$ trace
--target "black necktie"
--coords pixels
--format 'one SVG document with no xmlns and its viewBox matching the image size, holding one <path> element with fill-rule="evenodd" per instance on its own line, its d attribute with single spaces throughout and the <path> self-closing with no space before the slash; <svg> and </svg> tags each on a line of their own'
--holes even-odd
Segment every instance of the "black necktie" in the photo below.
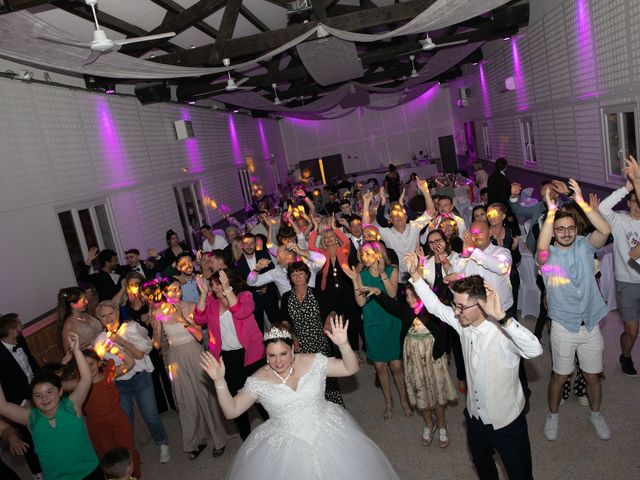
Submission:
<svg viewBox="0 0 640 480">
<path fill-rule="evenodd" d="M 16 352 L 20 349 L 22 348 L 18 345 L 14 345 L 12 348 L 12 352 Z"/>
</svg>

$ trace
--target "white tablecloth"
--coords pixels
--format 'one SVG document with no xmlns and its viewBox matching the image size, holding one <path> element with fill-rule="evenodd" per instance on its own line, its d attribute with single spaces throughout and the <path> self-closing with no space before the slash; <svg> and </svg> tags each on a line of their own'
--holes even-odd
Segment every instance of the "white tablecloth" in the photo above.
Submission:
<svg viewBox="0 0 640 480">
<path fill-rule="evenodd" d="M 528 315 L 536 317 L 539 315 L 540 291 L 536 285 L 537 269 L 534 257 L 521 242 L 520 247 L 522 259 L 518 266 L 518 270 L 520 277 L 520 287 L 518 295 L 518 307 L 521 311 L 522 318 Z"/>
<path fill-rule="evenodd" d="M 608 307 L 609 312 L 610 311 L 617 309 L 617 305 L 613 261 L 613 244 L 609 244 L 599 250 L 597 254 L 600 264 L 600 269 L 601 275 L 599 283 L 601 292 Z"/>
</svg>

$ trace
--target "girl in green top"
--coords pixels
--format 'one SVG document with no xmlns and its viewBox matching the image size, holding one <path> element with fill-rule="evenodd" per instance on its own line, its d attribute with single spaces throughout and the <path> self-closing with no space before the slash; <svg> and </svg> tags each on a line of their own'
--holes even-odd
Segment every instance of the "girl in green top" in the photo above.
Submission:
<svg viewBox="0 0 640 480">
<path fill-rule="evenodd" d="M 68 397 L 64 397 L 60 380 L 57 376 L 48 374 L 35 377 L 31 384 L 32 402 L 35 407 L 23 407 L 7 402 L 0 387 L 0 416 L 26 426 L 31 430 L 36 452 L 40 460 L 45 478 L 49 480 L 104 480 L 98 458 L 91 444 L 82 415 L 82 406 L 92 386 L 92 380 L 89 366 L 79 347 L 78 334 L 70 333 L 67 339 L 78 367 L 80 379 L 76 388 Z"/>
</svg>

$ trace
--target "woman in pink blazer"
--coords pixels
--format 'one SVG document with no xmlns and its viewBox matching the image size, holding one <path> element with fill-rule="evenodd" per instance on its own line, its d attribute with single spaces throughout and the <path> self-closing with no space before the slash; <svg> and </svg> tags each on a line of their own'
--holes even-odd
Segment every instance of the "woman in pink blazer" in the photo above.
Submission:
<svg viewBox="0 0 640 480">
<path fill-rule="evenodd" d="M 254 317 L 254 303 L 252 294 L 246 284 L 236 272 L 231 270 L 221 270 L 213 274 L 209 281 L 199 276 L 197 279 L 200 295 L 194 314 L 194 321 L 200 325 L 207 325 L 209 336 L 209 351 L 218 359 L 222 357 L 226 368 L 225 377 L 230 392 L 233 396 L 243 387 L 246 379 L 266 363 L 263 336 Z M 243 440 L 247 438 L 251 431 L 248 413 L 246 412 L 234 420 Z M 255 404 L 264 420 L 269 416 L 261 405 Z"/>
</svg>

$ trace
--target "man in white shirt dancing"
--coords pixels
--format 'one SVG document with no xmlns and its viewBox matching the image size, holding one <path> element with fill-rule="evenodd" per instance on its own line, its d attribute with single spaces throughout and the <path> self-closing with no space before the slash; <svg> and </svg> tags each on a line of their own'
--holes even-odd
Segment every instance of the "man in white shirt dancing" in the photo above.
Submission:
<svg viewBox="0 0 640 480">
<path fill-rule="evenodd" d="M 498 292 L 478 275 L 473 275 L 452 283 L 451 288 L 455 294 L 451 307 L 442 304 L 421 277 L 418 267 L 418 256 L 412 253 L 405 256 L 406 267 L 411 276 L 411 282 L 427 310 L 455 329 L 459 333 L 463 349 L 468 387 L 465 413 L 469 448 L 480 480 L 499 480 L 494 458 L 494 451 L 499 452 L 509 479 L 532 480 L 532 465 L 530 444 L 526 419 L 524 412 L 525 399 L 518 375 L 520 358 L 533 358 L 542 354 L 542 348 L 537 338 L 526 328 L 522 326 L 503 309 Z"/>
</svg>

